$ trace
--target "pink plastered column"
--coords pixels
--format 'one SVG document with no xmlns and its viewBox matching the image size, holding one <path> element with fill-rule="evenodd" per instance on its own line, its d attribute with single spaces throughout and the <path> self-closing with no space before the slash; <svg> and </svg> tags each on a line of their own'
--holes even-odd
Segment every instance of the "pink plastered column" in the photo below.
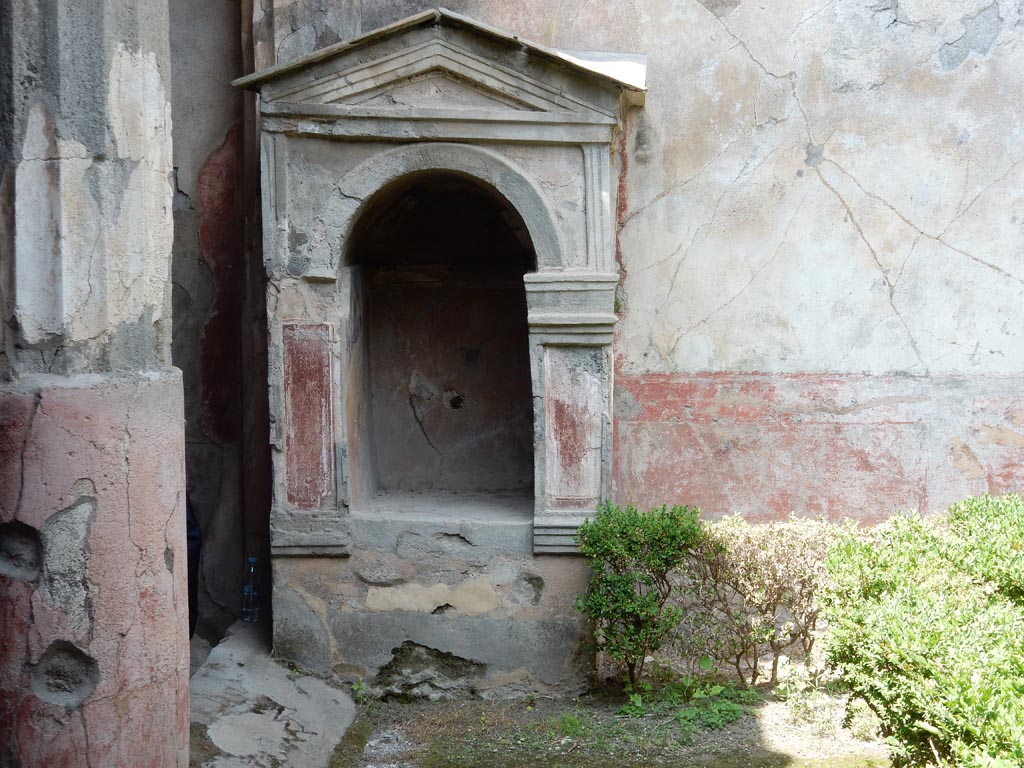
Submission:
<svg viewBox="0 0 1024 768">
<path fill-rule="evenodd" d="M 0 757 L 24 767 L 127 766 L 138 768 L 188 765 L 188 639 L 183 408 L 180 372 L 169 370 L 126 375 L 32 376 L 0 389 Z"/>
</svg>

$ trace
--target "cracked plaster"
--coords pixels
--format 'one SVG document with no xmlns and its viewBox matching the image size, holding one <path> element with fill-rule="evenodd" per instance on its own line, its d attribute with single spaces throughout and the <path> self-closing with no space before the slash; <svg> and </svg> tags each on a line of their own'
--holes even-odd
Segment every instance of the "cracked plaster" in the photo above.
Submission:
<svg viewBox="0 0 1024 768">
<path fill-rule="evenodd" d="M 624 274 L 617 352 L 620 368 L 631 373 L 729 371 L 947 374 L 952 373 L 1017 374 L 1024 365 L 1024 327 L 1010 310 L 1019 300 L 1024 273 L 1018 257 L 1024 237 L 1018 190 L 1024 179 L 1024 121 L 1018 100 L 1006 96 L 1024 66 L 1020 5 L 1008 0 L 855 2 L 792 0 L 776 3 L 632 2 L 627 9 L 605 3 L 546 2 L 543 14 L 527 1 L 502 6 L 467 0 L 452 7 L 550 46 L 648 52 L 650 96 L 643 111 L 629 118 L 624 145 L 630 164 L 620 188 L 619 249 Z M 363 10 L 363 30 L 394 21 L 418 6 L 407 4 Z M 948 68 L 953 50 L 965 53 L 956 67 Z"/>
<path fill-rule="evenodd" d="M 773 5 L 771 19 L 746 3 L 723 19 L 697 12 L 688 14 L 708 47 L 695 64 L 678 101 L 657 99 L 659 87 L 679 94 L 652 56 L 651 89 L 643 122 L 678 125 L 673 135 L 697 140 L 696 170 L 642 167 L 626 179 L 630 207 L 620 222 L 627 308 L 618 344 L 622 367 L 630 372 L 723 370 L 947 373 L 953 371 L 1012 373 L 1021 370 L 1024 329 L 1009 316 L 1024 275 L 1010 255 L 1019 247 L 1021 233 L 1003 225 L 1019 214 L 998 203 L 1012 190 L 1019 171 L 1022 124 L 1013 100 L 993 101 L 992 96 L 1021 59 L 1020 34 L 1009 24 L 971 71 L 945 76 L 936 67 L 936 52 L 970 28 L 979 11 L 959 4 L 930 8 L 931 17 L 909 4 L 899 3 L 902 28 L 879 27 L 863 5 L 786 3 Z M 659 156 L 685 159 L 689 153 L 665 143 Z M 952 92 L 943 77 L 963 78 L 963 95 Z M 1018 16 L 1014 8 L 999 11 L 1007 21 Z M 962 340 L 981 340 L 977 352 Z M 675 105 L 688 113 L 672 120 Z"/>
<path fill-rule="evenodd" d="M 22 664 L 0 666 L 0 700 L 13 709 L 0 711 L 0 743 L 12 743 L 12 727 L 23 765 L 53 765 L 71 753 L 94 765 L 176 765 L 185 745 L 188 660 L 184 525 L 182 411 L 180 376 L 175 371 L 127 376 L 31 377 L 0 392 L 0 414 L 19 442 L 2 446 L 0 465 L 8 477 L 17 465 L 17 480 L 0 491 L 0 520 L 16 519 L 41 531 L 42 573 L 35 586 L 22 582 L 4 584 L 4 638 L 19 637 L 25 665 L 36 664 L 48 648 L 74 646 L 95 662 L 95 681 L 73 713 L 57 702 L 26 698 Z M 129 701 L 140 717 L 127 720 L 115 714 Z"/>
<path fill-rule="evenodd" d="M 0 667 L 0 752 L 20 765 L 183 765 L 187 760 L 187 599 L 185 585 L 183 422 L 180 376 L 164 368 L 170 361 L 171 137 L 166 0 L 141 0 L 122 7 L 15 0 L 0 11 L 10 51 L 0 76 L 3 146 L 0 151 L 3 333 L 0 358 L 0 520 L 38 530 L 41 572 L 35 582 L 0 580 L 0 630 L 6 657 Z"/>
<path fill-rule="evenodd" d="M 742 0 L 631 0 L 625 3 L 455 1 L 453 9 L 549 46 L 647 52 L 649 90 L 644 109 L 626 113 L 613 156 L 617 185 L 616 255 L 621 277 L 616 304 L 616 496 L 639 504 L 698 503 L 712 516 L 734 510 L 754 519 L 777 518 L 796 511 L 877 520 L 900 508 L 936 509 L 962 496 L 1020 486 L 1021 425 L 1009 416 L 1024 370 L 1023 253 L 1024 113 L 1017 94 L 1024 65 L 1022 10 L 1013 0 L 782 0 L 768 4 Z M 494 631 L 503 607 L 475 616 L 460 616 L 451 598 L 464 579 L 453 569 L 423 570 L 423 560 L 456 556 L 402 521 L 355 519 L 350 549 L 398 559 L 380 578 L 349 579 L 344 560 L 308 565 L 287 557 L 275 562 L 282 614 L 302 627 L 292 646 L 318 669 L 364 675 L 383 663 L 404 638 L 473 656 L 472 638 Z M 334 181 L 380 148 L 370 141 L 354 149 L 345 168 L 327 143 L 293 140 L 283 188 L 295 199 L 327 199 L 340 212 L 355 202 L 331 192 Z M 495 145 L 537 179 L 563 230 L 574 231 L 577 176 L 570 165 L 522 161 L 531 148 Z M 267 295 L 270 316 L 333 320 L 327 288 L 288 276 Z M 343 257 L 319 211 L 298 211 L 284 225 L 303 257 L 336 266 Z M 256 44 L 265 67 L 276 42 L 279 62 L 309 52 L 312 38 L 266 23 L 272 3 L 261 2 L 257 14 L 266 34 Z M 357 26 L 364 31 L 398 20 L 426 3 L 366 3 Z M 519 648 L 533 648 L 542 628 L 512 623 Z M 581 242 L 567 235 L 563 243 L 570 259 L 582 253 Z M 485 552 L 459 554 L 468 566 L 480 566 Z M 334 165 L 329 179 L 308 170 Z M 341 327 L 341 338 L 357 337 L 358 328 Z"/>
<path fill-rule="evenodd" d="M 151 340 L 129 346 L 119 343 L 118 329 L 140 323 L 160 326 L 169 308 L 170 235 L 172 228 L 169 188 L 171 172 L 170 109 L 155 54 L 143 54 L 118 45 L 109 68 L 106 118 L 111 146 L 109 155 L 65 136 L 43 99 L 29 106 L 14 187 L 14 262 L 13 310 L 23 345 L 51 345 L 60 342 L 83 351 L 66 350 L 65 359 L 82 356 L 70 365 L 81 369 L 99 358 L 112 368 L 138 367 L 155 354 L 165 361 L 169 339 L 165 330 L 156 332 Z M 34 368 L 31 357 L 22 353 L 21 367 Z"/>
</svg>

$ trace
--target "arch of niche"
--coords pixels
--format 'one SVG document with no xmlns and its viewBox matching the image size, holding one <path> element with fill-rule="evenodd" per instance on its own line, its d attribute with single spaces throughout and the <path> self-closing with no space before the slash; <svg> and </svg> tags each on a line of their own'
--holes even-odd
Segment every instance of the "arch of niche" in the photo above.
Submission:
<svg viewBox="0 0 1024 768">
<path fill-rule="evenodd" d="M 361 502 L 373 494 L 373 460 L 366 449 L 369 393 L 363 323 L 365 294 L 358 265 L 346 263 L 347 241 L 357 220 L 378 191 L 412 173 L 447 172 L 468 176 L 498 193 L 521 216 L 536 255 L 536 269 L 524 275 L 534 422 L 534 494 L 527 520 L 512 514 L 508 524 L 529 529 L 527 545 L 534 553 L 572 552 L 574 530 L 610 492 L 612 349 L 617 272 L 612 253 L 612 141 L 622 109 L 642 102 L 642 64 L 638 57 L 569 53 L 539 46 L 443 9 L 426 13 L 235 82 L 259 93 L 262 157 L 264 256 L 268 273 L 269 367 L 274 473 L 271 525 L 273 555 L 346 555 L 353 549 L 352 524 L 374 512 Z M 510 536 L 510 548 L 521 547 L 522 537 Z"/>
</svg>

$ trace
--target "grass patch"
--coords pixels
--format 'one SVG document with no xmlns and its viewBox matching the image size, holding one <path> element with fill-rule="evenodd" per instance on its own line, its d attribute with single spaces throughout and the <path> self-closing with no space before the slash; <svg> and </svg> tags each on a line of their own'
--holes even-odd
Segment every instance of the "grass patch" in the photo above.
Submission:
<svg viewBox="0 0 1024 768">
<path fill-rule="evenodd" d="M 721 729 L 744 718 L 761 698 L 758 692 L 717 684 L 702 684 L 688 679 L 654 689 L 648 686 L 627 696 L 594 696 L 563 704 L 530 701 L 500 704 L 464 703 L 438 706 L 415 715 L 404 727 L 413 740 L 424 746 L 418 758 L 423 768 L 444 768 L 535 765 L 588 767 L 607 766 L 673 765 L 682 751 L 691 746 L 701 731 Z M 742 765 L 752 765 L 749 751 Z M 785 761 L 762 765 L 787 765 Z"/>
<path fill-rule="evenodd" d="M 373 714 L 375 732 L 399 731 L 409 740 L 403 753 L 389 755 L 388 761 L 419 768 L 523 768 L 536 765 L 554 768 L 640 768 L 644 766 L 686 768 L 881 768 L 889 762 L 878 758 L 876 749 L 819 758 L 799 757 L 787 749 L 784 755 L 766 744 L 758 710 L 768 702 L 761 692 L 702 683 L 669 685 L 640 692 L 642 711 L 620 691 L 594 694 L 570 702 L 545 699 L 510 702 L 469 701 L 438 703 L 379 702 Z"/>
</svg>

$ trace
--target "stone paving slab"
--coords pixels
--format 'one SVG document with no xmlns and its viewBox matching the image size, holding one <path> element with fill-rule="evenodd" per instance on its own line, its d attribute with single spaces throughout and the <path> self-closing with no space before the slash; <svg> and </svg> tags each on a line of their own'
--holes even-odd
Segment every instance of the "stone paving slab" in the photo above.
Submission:
<svg viewBox="0 0 1024 768">
<path fill-rule="evenodd" d="M 239 622 L 230 628 L 224 641 L 211 651 L 205 662 L 191 679 L 191 767 L 196 768 L 284 768 L 327 768 L 337 747 L 355 717 L 355 706 L 347 693 L 316 678 L 291 671 L 271 658 L 262 627 Z"/>
</svg>

